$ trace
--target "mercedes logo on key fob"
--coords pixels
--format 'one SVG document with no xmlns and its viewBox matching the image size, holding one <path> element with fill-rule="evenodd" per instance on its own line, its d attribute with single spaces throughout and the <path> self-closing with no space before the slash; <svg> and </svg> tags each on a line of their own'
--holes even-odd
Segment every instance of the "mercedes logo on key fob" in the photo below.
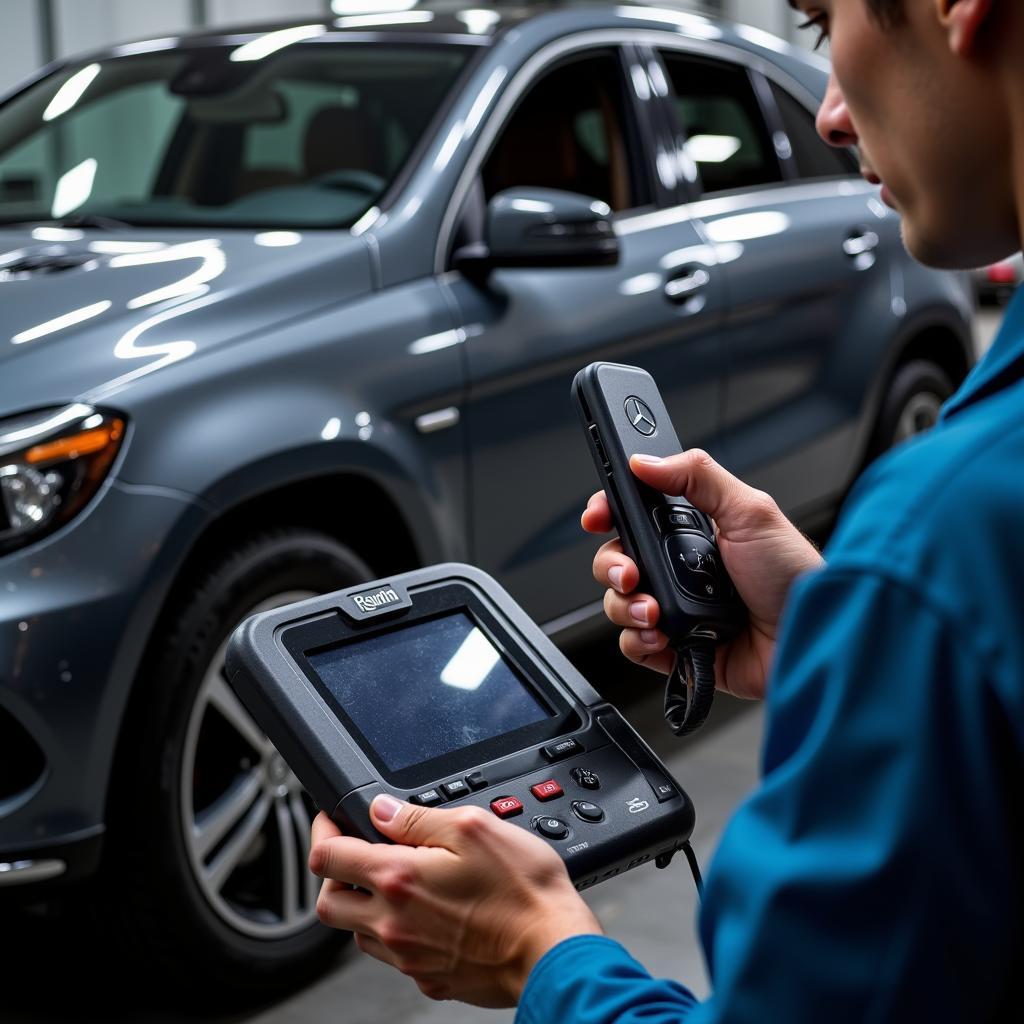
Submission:
<svg viewBox="0 0 1024 1024">
<path fill-rule="evenodd" d="M 651 436 L 655 433 L 657 426 L 654 415 L 648 406 L 636 396 L 630 396 L 625 403 L 625 410 L 630 422 L 634 429 L 644 436 Z"/>
</svg>

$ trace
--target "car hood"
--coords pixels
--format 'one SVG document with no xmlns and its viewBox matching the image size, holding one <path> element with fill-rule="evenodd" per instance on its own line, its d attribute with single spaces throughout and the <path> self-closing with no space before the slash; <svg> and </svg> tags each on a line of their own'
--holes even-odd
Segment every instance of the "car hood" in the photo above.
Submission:
<svg viewBox="0 0 1024 1024">
<path fill-rule="evenodd" d="M 134 380 L 191 357 L 370 291 L 372 286 L 370 257 L 365 242 L 346 231 L 305 232 L 265 231 L 205 232 L 183 229 L 106 231 L 0 227 L 0 415 L 77 400 L 96 400 L 121 391 Z"/>
</svg>

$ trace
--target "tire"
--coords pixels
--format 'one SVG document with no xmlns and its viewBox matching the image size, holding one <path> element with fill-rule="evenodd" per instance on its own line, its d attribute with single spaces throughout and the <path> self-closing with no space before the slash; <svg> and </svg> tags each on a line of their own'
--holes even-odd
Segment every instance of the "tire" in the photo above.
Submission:
<svg viewBox="0 0 1024 1024">
<path fill-rule="evenodd" d="M 302 529 L 265 532 L 238 545 L 209 569 L 183 601 L 166 616 L 141 679 L 140 712 L 128 718 L 129 736 L 113 796 L 105 880 L 106 906 L 123 908 L 119 930 L 146 965 L 156 965 L 162 978 L 178 977 L 193 980 L 180 992 L 215 992 L 226 1003 L 264 999 L 298 987 L 328 966 L 346 937 L 319 924 L 315 909 L 318 882 L 305 867 L 313 806 L 286 765 L 234 696 L 222 674 L 225 642 L 236 624 L 249 613 L 373 578 L 370 568 L 350 550 L 328 536 Z"/>
<path fill-rule="evenodd" d="M 952 395 L 954 388 L 946 372 L 936 364 L 924 359 L 915 359 L 898 367 L 889 384 L 882 403 L 873 438 L 869 450 L 869 461 L 905 441 L 929 429 L 937 423 L 940 406 Z"/>
</svg>

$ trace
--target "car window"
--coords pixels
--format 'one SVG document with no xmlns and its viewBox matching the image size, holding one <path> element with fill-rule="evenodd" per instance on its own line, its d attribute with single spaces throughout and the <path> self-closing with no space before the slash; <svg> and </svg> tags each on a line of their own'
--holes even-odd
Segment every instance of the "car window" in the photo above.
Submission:
<svg viewBox="0 0 1024 1024">
<path fill-rule="evenodd" d="M 663 50 L 661 54 L 673 89 L 672 104 L 687 154 L 698 166 L 705 193 L 749 188 L 783 181 L 783 174 L 747 72 L 744 68 Z"/>
<path fill-rule="evenodd" d="M 0 222 L 33 221 L 82 216 L 110 217 L 136 224 L 310 227 L 343 227 L 355 223 L 393 182 L 444 101 L 475 48 L 453 45 L 296 45 L 265 60 L 233 61 L 230 46 L 214 46 L 117 57 L 61 69 L 12 99 L 0 109 Z"/>
<path fill-rule="evenodd" d="M 849 176 L 856 173 L 856 167 L 852 166 L 849 153 L 830 146 L 818 135 L 812 114 L 783 88 L 772 82 L 771 87 L 781 119 L 783 128 L 789 139 L 800 177 L 804 179 L 826 178 L 840 176 Z"/>
<path fill-rule="evenodd" d="M 544 74 L 525 94 L 497 138 L 481 171 L 485 200 L 508 188 L 527 186 L 560 189 L 602 199 L 614 212 L 634 208 L 650 201 L 644 176 L 635 172 L 641 163 L 637 158 L 634 129 L 628 115 L 621 64 L 616 54 L 610 51 L 571 60 Z"/>
</svg>

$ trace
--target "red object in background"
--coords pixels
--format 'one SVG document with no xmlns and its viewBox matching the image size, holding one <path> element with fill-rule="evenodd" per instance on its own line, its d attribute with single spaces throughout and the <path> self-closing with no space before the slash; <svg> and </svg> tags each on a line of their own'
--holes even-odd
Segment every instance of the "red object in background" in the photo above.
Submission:
<svg viewBox="0 0 1024 1024">
<path fill-rule="evenodd" d="M 988 279 L 991 283 L 1011 285 L 1016 284 L 1017 278 L 1016 271 L 1013 265 L 1010 261 L 1003 261 L 992 265 L 987 268 L 987 273 Z"/>
</svg>

